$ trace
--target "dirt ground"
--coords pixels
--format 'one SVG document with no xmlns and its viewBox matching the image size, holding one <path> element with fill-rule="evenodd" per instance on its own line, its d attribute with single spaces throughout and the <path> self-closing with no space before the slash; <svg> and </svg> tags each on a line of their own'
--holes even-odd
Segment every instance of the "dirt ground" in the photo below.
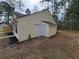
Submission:
<svg viewBox="0 0 79 59">
<path fill-rule="evenodd" d="M 0 41 L 0 42 L 4 42 L 5 43 L 0 43 L 0 59 L 79 59 L 79 32 L 75 31 L 59 31 L 56 36 L 48 38 L 42 37 L 32 39 L 34 40 L 29 41 L 25 41 L 18 44 L 11 45 L 7 46 L 9 45 L 3 41 Z M 8 42 L 7 40 L 6 42 Z"/>
</svg>

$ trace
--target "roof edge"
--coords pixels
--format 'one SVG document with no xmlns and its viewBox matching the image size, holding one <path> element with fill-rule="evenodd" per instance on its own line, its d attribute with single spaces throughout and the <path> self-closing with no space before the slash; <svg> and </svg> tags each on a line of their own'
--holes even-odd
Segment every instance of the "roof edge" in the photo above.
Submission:
<svg viewBox="0 0 79 59">
<path fill-rule="evenodd" d="M 16 19 L 23 18 L 24 17 L 33 15 L 38 13 L 43 12 L 47 10 L 48 10 L 48 11 L 50 14 L 52 16 L 48 9 L 44 9 L 44 10 L 33 13 L 29 15 L 25 15 L 18 18 L 14 18 Z"/>
</svg>

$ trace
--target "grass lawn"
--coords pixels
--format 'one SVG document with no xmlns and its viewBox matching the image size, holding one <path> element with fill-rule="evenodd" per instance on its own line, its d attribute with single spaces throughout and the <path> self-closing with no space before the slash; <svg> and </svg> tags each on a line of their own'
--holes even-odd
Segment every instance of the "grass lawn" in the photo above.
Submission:
<svg viewBox="0 0 79 59">
<path fill-rule="evenodd" d="M 0 37 L 3 36 L 5 35 L 2 33 L 4 33 L 2 28 L 1 30 L 0 28 Z"/>
<path fill-rule="evenodd" d="M 6 35 L 2 32 L 0 32 L 0 37 L 2 37 Z"/>
<path fill-rule="evenodd" d="M 25 41 L 18 44 L 12 45 L 7 47 L 7 48 L 0 50 L 0 59 L 79 59 L 79 32 L 71 31 L 59 31 L 56 36 L 48 38 L 42 37 L 36 38 L 30 41 Z"/>
</svg>

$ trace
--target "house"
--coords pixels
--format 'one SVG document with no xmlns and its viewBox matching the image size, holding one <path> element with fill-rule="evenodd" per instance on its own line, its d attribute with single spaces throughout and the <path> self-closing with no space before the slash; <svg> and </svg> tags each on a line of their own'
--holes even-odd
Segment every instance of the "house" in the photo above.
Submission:
<svg viewBox="0 0 79 59">
<path fill-rule="evenodd" d="M 13 28 L 13 32 L 16 36 L 19 41 L 20 42 L 26 40 L 30 39 L 29 38 L 29 37 L 33 38 L 41 36 L 50 37 L 56 35 L 57 29 L 57 25 L 53 17 L 47 9 L 36 13 L 34 13 L 30 15 L 25 15 L 19 18 L 17 18 L 14 20 L 17 22 L 15 22 L 13 26 L 12 24 Z"/>
</svg>

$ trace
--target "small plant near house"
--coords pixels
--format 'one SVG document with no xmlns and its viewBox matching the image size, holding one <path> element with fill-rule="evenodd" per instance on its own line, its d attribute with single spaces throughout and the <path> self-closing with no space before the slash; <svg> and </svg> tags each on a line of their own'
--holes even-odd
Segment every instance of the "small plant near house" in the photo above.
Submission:
<svg viewBox="0 0 79 59">
<path fill-rule="evenodd" d="M 28 38 L 29 42 L 31 39 L 32 41 L 31 34 L 29 34 Z"/>
</svg>

